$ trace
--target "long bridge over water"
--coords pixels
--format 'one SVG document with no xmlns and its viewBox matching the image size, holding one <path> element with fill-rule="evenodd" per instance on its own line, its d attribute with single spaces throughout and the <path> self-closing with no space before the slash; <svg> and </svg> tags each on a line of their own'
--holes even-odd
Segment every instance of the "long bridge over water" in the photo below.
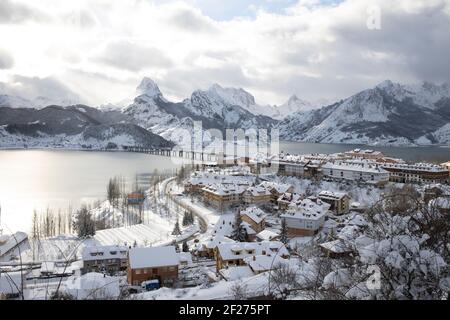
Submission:
<svg viewBox="0 0 450 320">
<path fill-rule="evenodd" d="M 180 158 L 185 159 L 189 159 L 194 161 L 211 162 L 220 162 L 227 158 L 228 156 L 222 153 L 209 153 L 198 151 L 186 150 L 166 148 L 148 148 L 140 146 L 123 146 L 124 151 L 131 152 L 144 153 L 154 155 Z"/>
</svg>

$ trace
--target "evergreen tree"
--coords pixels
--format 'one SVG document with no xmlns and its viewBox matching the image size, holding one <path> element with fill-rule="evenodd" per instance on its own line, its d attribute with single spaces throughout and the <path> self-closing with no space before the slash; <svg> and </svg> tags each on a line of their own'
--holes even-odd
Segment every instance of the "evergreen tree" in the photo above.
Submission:
<svg viewBox="0 0 450 320">
<path fill-rule="evenodd" d="M 240 210 L 238 210 L 235 215 L 235 218 L 233 226 L 233 231 L 231 237 L 233 239 L 240 242 L 245 242 L 247 239 L 247 233 L 242 223 L 242 220 Z"/>
<path fill-rule="evenodd" d="M 190 224 L 189 217 L 189 213 L 186 211 L 185 211 L 183 216 L 182 223 L 183 226 L 186 226 Z"/>
<path fill-rule="evenodd" d="M 81 209 L 76 212 L 74 224 L 74 229 L 77 231 L 78 237 L 82 238 L 95 235 L 95 222 L 92 218 L 91 214 L 88 209 L 87 207 L 83 206 Z"/>
<path fill-rule="evenodd" d="M 172 235 L 180 235 L 181 233 L 180 227 L 178 219 L 177 220 L 174 227 L 173 232 L 172 230 Z"/>
<path fill-rule="evenodd" d="M 183 241 L 182 246 L 182 251 L 185 252 L 189 252 L 189 247 L 186 241 Z"/>
</svg>

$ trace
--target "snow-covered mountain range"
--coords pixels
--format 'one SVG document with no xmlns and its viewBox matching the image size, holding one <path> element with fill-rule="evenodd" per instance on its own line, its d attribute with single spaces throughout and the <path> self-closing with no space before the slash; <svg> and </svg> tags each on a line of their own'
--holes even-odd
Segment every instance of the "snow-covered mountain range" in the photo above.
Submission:
<svg viewBox="0 0 450 320">
<path fill-rule="evenodd" d="M 210 129 L 223 134 L 226 129 L 280 129 L 280 138 L 286 140 L 329 143 L 346 143 L 396 145 L 409 145 L 450 144 L 450 86 L 446 84 L 438 85 L 427 82 L 417 85 L 404 85 L 387 80 L 372 88 L 360 92 L 346 99 L 319 107 L 319 103 L 311 103 L 294 96 L 281 106 L 258 105 L 250 93 L 240 88 L 225 88 L 216 84 L 205 90 L 195 90 L 190 97 L 180 102 L 173 102 L 166 99 L 156 83 L 151 78 L 144 78 L 136 89 L 135 99 L 118 105 L 106 104 L 98 108 L 92 108 L 82 105 L 74 105 L 63 99 L 55 104 L 48 105 L 52 100 L 41 97 L 31 101 L 18 96 L 0 95 L 0 147 L 26 146 L 78 146 L 103 147 L 109 143 L 120 145 L 132 144 L 168 146 L 172 143 L 190 146 L 195 121 L 201 122 L 204 145 L 212 142 L 214 135 Z"/>
<path fill-rule="evenodd" d="M 362 91 L 348 98 L 317 110 L 296 113 L 286 118 L 278 124 L 281 136 L 286 140 L 332 143 L 351 143 L 397 145 L 407 145 L 450 144 L 450 84 L 437 85 L 426 82 L 419 85 L 404 85 L 387 80 L 373 88 Z"/>
<path fill-rule="evenodd" d="M 119 148 L 124 145 L 133 145 L 163 147 L 172 147 L 173 143 L 136 125 L 119 111 L 103 111 L 83 105 L 77 105 L 68 107 L 54 106 L 49 106 L 41 109 L 0 107 L 0 148 L 27 147 L 42 147 L 61 148 L 88 149 Z"/>
</svg>

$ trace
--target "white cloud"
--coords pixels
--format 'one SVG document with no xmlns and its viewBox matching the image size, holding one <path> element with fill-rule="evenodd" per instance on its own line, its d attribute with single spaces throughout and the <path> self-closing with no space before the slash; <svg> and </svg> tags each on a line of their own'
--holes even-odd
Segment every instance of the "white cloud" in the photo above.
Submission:
<svg viewBox="0 0 450 320">
<path fill-rule="evenodd" d="M 6 9 L 0 15 L 0 36 L 3 46 L 13 58 L 14 64 L 0 70 L 0 80 L 16 75 L 45 78 L 50 76 L 67 85 L 92 104 L 118 101 L 131 95 L 140 79 L 146 74 L 158 81 L 164 94 L 175 99 L 182 99 L 199 87 L 203 88 L 217 82 L 227 86 L 242 86 L 254 94 L 259 103 L 280 103 L 294 93 L 303 98 L 310 99 L 346 96 L 388 78 L 398 81 L 412 81 L 421 80 L 442 81 L 450 79 L 449 51 L 450 5 L 448 0 L 401 0 L 393 2 L 389 0 L 376 0 L 370 1 L 350 0 L 329 4 L 318 1 L 303 0 L 292 6 L 283 14 L 260 10 L 255 6 L 256 18 L 238 18 L 230 20 L 217 21 L 203 14 L 193 1 L 160 2 L 156 3 L 146 0 L 84 0 L 72 2 L 53 0 L 33 0 L 34 9 L 24 0 L 9 0 L 1 3 Z M 367 6 L 379 5 L 381 10 L 381 30 L 369 30 L 366 26 Z M 0 64 L 5 58 L 0 53 Z M 45 20 L 40 13 L 45 11 Z"/>
</svg>

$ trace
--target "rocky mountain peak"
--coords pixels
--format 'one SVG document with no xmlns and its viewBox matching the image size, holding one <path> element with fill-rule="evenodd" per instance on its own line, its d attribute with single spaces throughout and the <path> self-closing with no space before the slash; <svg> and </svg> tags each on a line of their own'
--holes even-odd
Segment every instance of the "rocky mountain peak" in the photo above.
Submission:
<svg viewBox="0 0 450 320">
<path fill-rule="evenodd" d="M 148 77 L 144 77 L 136 89 L 136 96 L 145 95 L 152 98 L 157 97 L 162 97 L 162 94 L 158 86 L 155 81 Z"/>
</svg>

